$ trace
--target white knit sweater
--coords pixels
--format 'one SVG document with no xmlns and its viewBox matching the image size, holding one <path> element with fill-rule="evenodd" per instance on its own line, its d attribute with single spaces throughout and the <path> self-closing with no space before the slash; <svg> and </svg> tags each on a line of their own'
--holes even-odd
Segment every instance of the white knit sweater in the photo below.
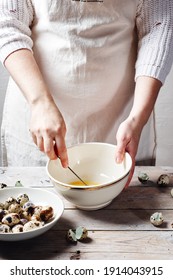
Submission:
<svg viewBox="0 0 173 280">
<path fill-rule="evenodd" d="M 136 63 L 136 77 L 143 75 L 157 78 L 163 83 L 172 66 L 173 56 L 173 0 L 139 0 L 136 12 L 136 25 L 138 36 L 138 57 Z M 33 20 L 35 16 L 34 5 L 32 0 L 0 0 L 0 61 L 3 63 L 9 54 L 19 49 L 26 48 L 32 50 L 33 43 L 31 37 Z"/>
</svg>

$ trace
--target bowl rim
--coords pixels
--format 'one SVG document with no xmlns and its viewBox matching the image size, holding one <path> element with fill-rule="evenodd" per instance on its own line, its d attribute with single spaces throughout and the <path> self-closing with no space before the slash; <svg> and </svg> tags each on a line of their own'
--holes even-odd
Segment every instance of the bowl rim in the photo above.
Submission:
<svg viewBox="0 0 173 280">
<path fill-rule="evenodd" d="M 126 173 L 121 176 L 116 180 L 112 180 L 112 181 L 101 184 L 93 185 L 85 186 L 87 185 L 82 185 L 82 187 L 80 186 L 76 186 L 62 182 L 58 180 L 57 180 L 50 174 L 49 169 L 50 162 L 54 161 L 50 159 L 47 162 L 46 167 L 46 171 L 51 180 L 62 186 L 67 189 L 76 190 L 74 189 L 81 190 L 94 190 L 104 188 L 112 185 L 119 182 L 125 178 L 127 176 L 128 176 L 132 167 L 132 159 L 129 153 L 127 152 L 124 153 L 129 157 L 130 161 L 130 166 Z M 81 143 L 74 145 L 68 147 L 67 150 L 78 146 L 89 145 L 91 144 L 92 146 L 93 144 L 102 145 L 111 146 L 116 148 L 117 146 L 113 144 L 108 143 L 96 142 L 84 142 L 86 143 Z M 121 162 L 120 164 L 122 164 Z"/>
</svg>

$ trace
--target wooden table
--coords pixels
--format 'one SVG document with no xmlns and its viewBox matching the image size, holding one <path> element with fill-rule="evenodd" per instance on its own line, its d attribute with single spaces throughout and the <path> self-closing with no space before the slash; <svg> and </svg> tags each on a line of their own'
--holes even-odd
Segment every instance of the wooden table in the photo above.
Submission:
<svg viewBox="0 0 173 280">
<path fill-rule="evenodd" d="M 148 167 L 136 167 L 133 178 L 129 187 L 125 190 L 107 207 L 103 209 L 95 211 L 84 211 L 77 209 L 70 203 L 64 200 L 65 210 L 59 222 L 50 230 L 46 233 L 33 239 L 17 242 L 0 242 L 0 259 L 7 260 L 32 260 L 68 260 L 72 259 L 91 260 L 123 260 L 127 259 L 136 260 L 168 260 L 173 259 L 173 198 L 170 193 L 173 186 L 173 167 Z M 54 191 L 51 183 L 47 175 L 44 167 L 30 168 L 0 168 L 0 182 L 12 187 L 19 179 L 24 186 L 45 188 Z M 69 228 L 73 229 L 79 226 L 85 226 L 89 232 L 89 237 L 86 242 L 79 242 L 75 245 L 67 242 L 65 236 Z M 150 216 L 155 212 L 162 212 L 164 219 L 164 223 L 159 227 L 153 226 L 150 222 Z M 166 187 L 158 187 L 157 180 L 160 175 L 165 173 L 170 175 L 170 185 Z M 148 174 L 151 180 L 146 184 L 141 184 L 138 179 L 138 175 L 140 171 Z"/>
</svg>

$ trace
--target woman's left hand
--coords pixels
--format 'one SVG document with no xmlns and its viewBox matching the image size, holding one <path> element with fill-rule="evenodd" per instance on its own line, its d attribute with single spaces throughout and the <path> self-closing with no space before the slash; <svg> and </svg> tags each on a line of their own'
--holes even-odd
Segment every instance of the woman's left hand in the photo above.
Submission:
<svg viewBox="0 0 173 280">
<path fill-rule="evenodd" d="M 125 152 L 128 152 L 130 155 L 132 159 L 132 167 L 129 176 L 127 184 L 126 182 L 126 187 L 128 186 L 132 178 L 134 172 L 135 164 L 135 159 L 137 152 L 139 141 L 142 129 L 142 128 L 136 120 L 128 118 L 123 122 L 121 123 L 117 132 L 116 139 L 117 137 L 117 148 L 115 158 L 116 156 L 116 161 L 117 163 L 121 163 L 123 160 Z"/>
</svg>

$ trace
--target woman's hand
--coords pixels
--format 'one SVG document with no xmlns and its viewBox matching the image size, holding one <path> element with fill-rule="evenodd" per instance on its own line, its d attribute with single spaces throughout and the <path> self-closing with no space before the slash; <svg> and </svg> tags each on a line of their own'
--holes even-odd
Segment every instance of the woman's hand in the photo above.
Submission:
<svg viewBox="0 0 173 280">
<path fill-rule="evenodd" d="M 128 118 L 128 119 L 121 123 L 117 132 L 117 142 L 116 159 L 117 163 L 121 163 L 123 160 L 125 152 L 128 152 L 130 155 L 132 159 L 132 167 L 129 176 L 127 184 L 126 182 L 126 187 L 128 186 L 132 178 L 134 172 L 135 164 L 135 159 L 137 152 L 139 142 L 142 129 L 142 128 L 137 121 L 138 120 Z"/>
<path fill-rule="evenodd" d="M 160 89 L 162 85 L 160 81 L 156 79 L 149 77 L 145 76 L 137 77 L 135 89 L 134 100 L 132 108 L 128 118 L 123 122 L 121 124 L 117 132 L 117 142 L 116 161 L 120 163 L 123 160 L 125 152 L 128 152 L 132 158 L 132 167 L 127 184 L 126 185 L 127 187 L 130 182 L 132 178 L 134 172 L 135 162 L 135 157 L 137 153 L 138 146 L 142 130 L 149 118 L 154 107 Z"/>
<path fill-rule="evenodd" d="M 48 100 L 44 101 L 41 99 L 32 105 L 31 110 L 30 131 L 34 142 L 42 152 L 44 152 L 49 158 L 53 160 L 59 157 L 61 161 L 63 167 L 68 167 L 68 162 L 67 151 L 65 142 L 66 126 L 63 118 L 60 112 L 55 104 L 53 100 Z"/>
</svg>

